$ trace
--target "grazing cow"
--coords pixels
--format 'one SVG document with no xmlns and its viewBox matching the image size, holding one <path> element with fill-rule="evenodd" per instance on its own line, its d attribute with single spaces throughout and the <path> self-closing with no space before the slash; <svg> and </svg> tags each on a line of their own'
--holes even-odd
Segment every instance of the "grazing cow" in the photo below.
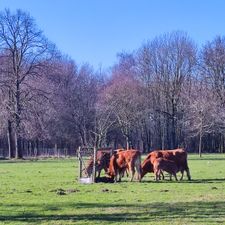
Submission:
<svg viewBox="0 0 225 225">
<path fill-rule="evenodd" d="M 96 162 L 96 173 L 98 173 L 97 177 L 99 178 L 101 173 L 101 171 L 103 168 L 106 173 L 108 170 L 110 159 L 110 151 L 99 150 L 97 151 Z M 89 178 L 92 175 L 94 159 L 93 160 L 93 155 L 88 162 L 88 163 L 87 167 L 85 171 Z"/>
<path fill-rule="evenodd" d="M 129 168 L 127 167 L 125 168 L 120 170 L 120 172 L 119 172 L 121 177 L 124 177 L 125 173 L 128 178 L 129 174 Z M 114 150 L 114 153 L 117 153 L 122 151 L 126 151 L 127 150 L 121 148 L 119 149 Z"/>
<path fill-rule="evenodd" d="M 174 161 L 178 169 L 178 171 L 180 171 L 182 175 L 180 179 L 181 181 L 183 178 L 183 174 L 185 170 L 189 181 L 191 178 L 190 172 L 188 167 L 187 158 L 187 153 L 185 150 L 181 149 L 175 149 L 173 150 L 162 150 L 154 151 L 148 154 L 145 160 L 143 161 L 142 166 L 142 178 L 146 173 L 150 172 L 154 172 L 153 163 L 154 165 L 154 160 L 158 158 L 163 158 L 169 160 Z"/>
<path fill-rule="evenodd" d="M 162 171 L 165 171 L 170 174 L 170 180 L 172 180 L 172 175 L 174 176 L 177 181 L 177 178 L 176 173 L 178 172 L 178 168 L 175 162 L 173 161 L 162 158 L 157 158 L 154 160 L 153 167 L 156 181 L 158 181 L 160 178 L 161 173 L 162 175 Z"/>
<path fill-rule="evenodd" d="M 141 180 L 141 155 L 140 151 L 132 149 L 128 149 L 130 150 L 118 151 L 116 152 L 111 156 L 110 161 L 109 167 L 108 174 L 110 177 L 115 179 L 115 181 L 117 181 L 117 177 L 119 174 L 119 181 L 121 181 L 121 176 L 123 175 L 127 168 L 131 174 L 131 181 L 133 181 L 134 175 L 136 169 L 137 174 L 137 178 L 140 182 Z"/>
</svg>

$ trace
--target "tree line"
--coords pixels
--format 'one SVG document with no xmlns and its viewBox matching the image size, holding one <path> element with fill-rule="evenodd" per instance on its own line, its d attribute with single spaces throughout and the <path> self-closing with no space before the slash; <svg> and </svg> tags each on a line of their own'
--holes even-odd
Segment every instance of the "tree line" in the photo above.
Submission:
<svg viewBox="0 0 225 225">
<path fill-rule="evenodd" d="M 74 155 L 78 146 L 84 146 L 137 148 L 144 152 L 148 152 L 154 149 L 172 149 L 184 146 L 189 152 L 197 152 L 201 155 L 202 151 L 209 152 L 224 152 L 225 134 L 225 37 L 219 35 L 199 48 L 186 32 L 178 31 L 167 33 L 147 41 L 131 53 L 126 52 L 118 53 L 116 63 L 108 71 L 96 70 L 89 64 L 77 65 L 74 60 L 62 54 L 52 42 L 47 39 L 29 14 L 20 10 L 13 13 L 7 9 L 0 13 L 0 157 L 16 158 L 58 155 Z"/>
</svg>

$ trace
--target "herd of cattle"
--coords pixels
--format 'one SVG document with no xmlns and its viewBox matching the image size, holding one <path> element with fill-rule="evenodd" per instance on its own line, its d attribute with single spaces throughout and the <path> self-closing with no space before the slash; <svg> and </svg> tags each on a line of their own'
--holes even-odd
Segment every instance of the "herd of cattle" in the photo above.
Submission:
<svg viewBox="0 0 225 225">
<path fill-rule="evenodd" d="M 128 177 L 129 172 L 131 176 L 131 180 L 132 182 L 136 171 L 137 175 L 137 179 L 140 181 L 147 173 L 154 173 L 156 182 L 160 179 L 164 179 L 164 175 L 163 172 L 167 172 L 170 176 L 170 181 L 173 175 L 177 181 L 177 173 L 181 171 L 181 176 L 180 180 L 184 179 L 183 178 L 184 171 L 186 171 L 188 180 L 191 180 L 190 172 L 188 167 L 187 158 L 187 153 L 184 149 L 164 150 L 158 150 L 150 152 L 141 164 L 141 152 L 137 150 L 133 149 L 126 150 L 122 149 L 116 149 L 112 155 L 111 152 L 102 150 L 97 151 L 96 162 L 96 168 L 97 178 L 95 179 L 100 179 L 100 174 L 103 169 L 108 176 L 108 178 L 116 182 L 121 180 L 121 179 L 126 173 Z M 89 161 L 85 171 L 89 178 L 92 174 L 93 168 L 93 156 Z"/>
</svg>

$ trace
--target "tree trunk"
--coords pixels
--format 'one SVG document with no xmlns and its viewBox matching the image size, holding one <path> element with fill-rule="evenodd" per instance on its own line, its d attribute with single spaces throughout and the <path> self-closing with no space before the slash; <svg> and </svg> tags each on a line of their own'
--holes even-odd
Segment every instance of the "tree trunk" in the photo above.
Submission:
<svg viewBox="0 0 225 225">
<path fill-rule="evenodd" d="M 8 147 L 8 155 L 9 159 L 14 158 L 15 156 L 13 149 L 12 142 L 13 144 L 12 131 L 12 123 L 9 119 L 8 121 L 8 129 L 7 133 Z"/>
<path fill-rule="evenodd" d="M 129 139 L 127 135 L 126 137 L 126 148 L 128 151 L 129 147 Z"/>
<path fill-rule="evenodd" d="M 223 153 L 224 147 L 224 138 L 222 133 L 220 136 L 220 153 Z"/>
<path fill-rule="evenodd" d="M 33 156 L 32 155 L 32 145 L 31 141 L 28 142 L 29 146 L 29 157 Z"/>
<path fill-rule="evenodd" d="M 199 138 L 199 157 L 202 157 L 202 131 L 200 131 Z"/>
<path fill-rule="evenodd" d="M 199 135 L 199 157 L 202 157 L 202 135 L 203 129 L 202 131 L 203 127 L 203 121 L 202 114 L 200 111 L 201 115 L 200 113 L 201 119 L 201 121 Z"/>
<path fill-rule="evenodd" d="M 36 146 L 37 156 L 37 158 L 40 154 L 39 142 L 37 138 L 36 140 L 35 145 Z"/>
<path fill-rule="evenodd" d="M 56 142 L 54 148 L 54 153 L 55 157 L 58 156 L 58 146 Z"/>
<path fill-rule="evenodd" d="M 162 117 L 159 118 L 162 119 L 162 123 L 163 123 L 161 126 L 161 149 L 164 150 L 165 148 L 165 134 L 166 126 L 164 117 L 160 118 Z"/>
<path fill-rule="evenodd" d="M 16 71 L 17 80 L 16 87 L 16 96 L 15 101 L 16 99 L 15 106 L 15 119 L 16 123 L 15 132 L 15 146 L 16 154 L 16 158 L 22 158 L 23 156 L 22 149 L 20 145 L 19 147 L 19 142 L 20 138 L 19 134 L 20 128 L 20 117 L 21 113 L 20 98 L 20 87 L 18 71 Z"/>
<path fill-rule="evenodd" d="M 176 144 L 176 122 L 173 114 L 172 123 L 172 132 L 171 133 L 172 137 L 171 141 L 172 139 L 172 149 L 175 149 L 177 147 Z"/>
<path fill-rule="evenodd" d="M 14 138 L 15 144 L 15 158 L 18 159 L 19 157 L 18 144 L 18 140 L 17 131 L 15 130 Z"/>
</svg>

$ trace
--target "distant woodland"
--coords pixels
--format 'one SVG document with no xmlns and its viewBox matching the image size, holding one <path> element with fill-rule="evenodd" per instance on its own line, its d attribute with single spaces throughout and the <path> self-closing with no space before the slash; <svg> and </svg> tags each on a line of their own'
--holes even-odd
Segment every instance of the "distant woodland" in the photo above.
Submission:
<svg viewBox="0 0 225 225">
<path fill-rule="evenodd" d="M 126 52 L 118 53 L 116 64 L 106 71 L 100 68 L 96 70 L 89 64 L 77 65 L 75 61 L 61 53 L 55 44 L 48 40 L 36 24 L 34 19 L 28 14 L 20 10 L 13 12 L 5 10 L 0 13 L 0 157 L 19 158 L 46 156 L 65 156 L 75 155 L 78 146 L 84 146 L 137 148 L 144 152 L 148 152 L 154 149 L 171 149 L 183 147 L 189 152 L 224 152 L 225 142 L 225 36 L 218 36 L 201 46 L 197 46 L 186 32 L 179 31 L 163 34 L 145 42 L 131 53 Z"/>
</svg>

